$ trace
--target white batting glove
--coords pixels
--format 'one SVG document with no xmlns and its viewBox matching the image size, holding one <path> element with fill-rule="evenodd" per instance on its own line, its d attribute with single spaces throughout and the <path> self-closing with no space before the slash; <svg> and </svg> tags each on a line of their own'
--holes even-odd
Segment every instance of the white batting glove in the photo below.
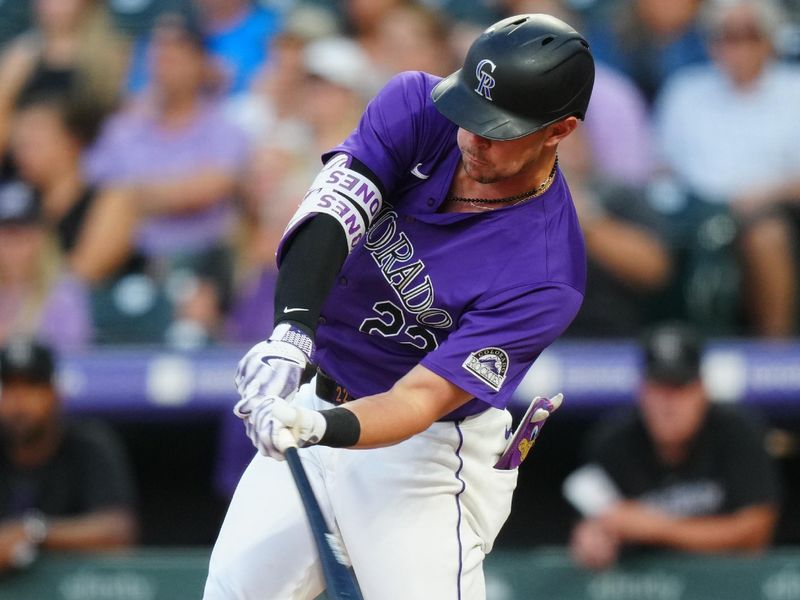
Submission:
<svg viewBox="0 0 800 600">
<path fill-rule="evenodd" d="M 305 332 L 287 323 L 281 323 L 276 327 L 268 340 L 257 344 L 245 355 L 239 363 L 234 381 L 241 399 L 235 406 L 233 412 L 240 418 L 246 421 L 257 407 L 275 397 L 291 401 L 300 386 L 303 373 L 310 360 L 314 350 L 313 341 Z"/>
<path fill-rule="evenodd" d="M 304 447 L 316 444 L 321 440 L 326 430 L 327 424 L 325 419 L 320 412 L 292 405 L 280 398 L 267 398 L 251 415 L 246 424 L 248 435 L 260 453 L 278 460 L 284 460 L 283 454 L 288 447 Z"/>
</svg>

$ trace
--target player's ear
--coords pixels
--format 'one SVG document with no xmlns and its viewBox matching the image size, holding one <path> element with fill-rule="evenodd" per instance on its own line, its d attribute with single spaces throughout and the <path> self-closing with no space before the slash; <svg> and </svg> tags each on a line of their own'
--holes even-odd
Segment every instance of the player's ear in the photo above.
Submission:
<svg viewBox="0 0 800 600">
<path fill-rule="evenodd" d="M 560 120 L 548 126 L 546 130 L 547 134 L 544 144 L 546 146 L 556 146 L 576 129 L 578 125 L 578 118 L 571 116 Z"/>
</svg>

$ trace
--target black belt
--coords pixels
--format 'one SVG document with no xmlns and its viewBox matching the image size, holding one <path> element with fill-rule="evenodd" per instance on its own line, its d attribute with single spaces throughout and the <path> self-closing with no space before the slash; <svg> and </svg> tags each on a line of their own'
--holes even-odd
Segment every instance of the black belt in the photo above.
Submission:
<svg viewBox="0 0 800 600">
<path fill-rule="evenodd" d="M 316 395 L 321 399 L 330 403 L 340 405 L 357 399 L 343 386 L 325 373 L 317 367 L 316 372 Z M 461 421 L 465 416 L 455 417 L 448 417 L 447 415 L 438 420 L 442 422 Z"/>
<path fill-rule="evenodd" d="M 321 399 L 331 403 L 339 405 L 356 399 L 346 388 L 337 382 L 318 368 L 316 375 L 316 395 Z"/>
</svg>

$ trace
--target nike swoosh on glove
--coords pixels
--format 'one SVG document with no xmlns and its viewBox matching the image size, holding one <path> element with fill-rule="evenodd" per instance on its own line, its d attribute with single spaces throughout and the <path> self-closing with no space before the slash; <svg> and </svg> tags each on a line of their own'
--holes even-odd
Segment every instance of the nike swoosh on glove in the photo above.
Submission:
<svg viewBox="0 0 800 600">
<path fill-rule="evenodd" d="M 233 411 L 240 419 L 247 420 L 254 410 L 269 399 L 278 398 L 290 401 L 300 387 L 302 375 L 313 354 L 314 344 L 310 337 L 303 331 L 287 323 L 281 323 L 275 329 L 269 339 L 252 347 L 239 362 L 234 381 L 241 399 L 235 406 Z"/>
</svg>

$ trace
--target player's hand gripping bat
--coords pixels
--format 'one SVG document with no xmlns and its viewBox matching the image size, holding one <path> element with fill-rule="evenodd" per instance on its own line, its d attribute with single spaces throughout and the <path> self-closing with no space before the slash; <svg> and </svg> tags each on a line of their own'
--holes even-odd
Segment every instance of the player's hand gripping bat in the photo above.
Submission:
<svg viewBox="0 0 800 600">
<path fill-rule="evenodd" d="M 287 443 L 284 455 L 293 477 L 305 509 L 320 560 L 326 585 L 326 592 L 331 600 L 364 600 L 347 566 L 338 543 L 326 523 L 320 507 L 301 462 L 296 446 L 293 440 Z M 563 395 L 559 393 L 551 399 L 536 397 L 532 402 L 496 465 L 500 469 L 513 469 L 520 465 L 534 444 L 546 420 L 562 403 Z"/>
</svg>

